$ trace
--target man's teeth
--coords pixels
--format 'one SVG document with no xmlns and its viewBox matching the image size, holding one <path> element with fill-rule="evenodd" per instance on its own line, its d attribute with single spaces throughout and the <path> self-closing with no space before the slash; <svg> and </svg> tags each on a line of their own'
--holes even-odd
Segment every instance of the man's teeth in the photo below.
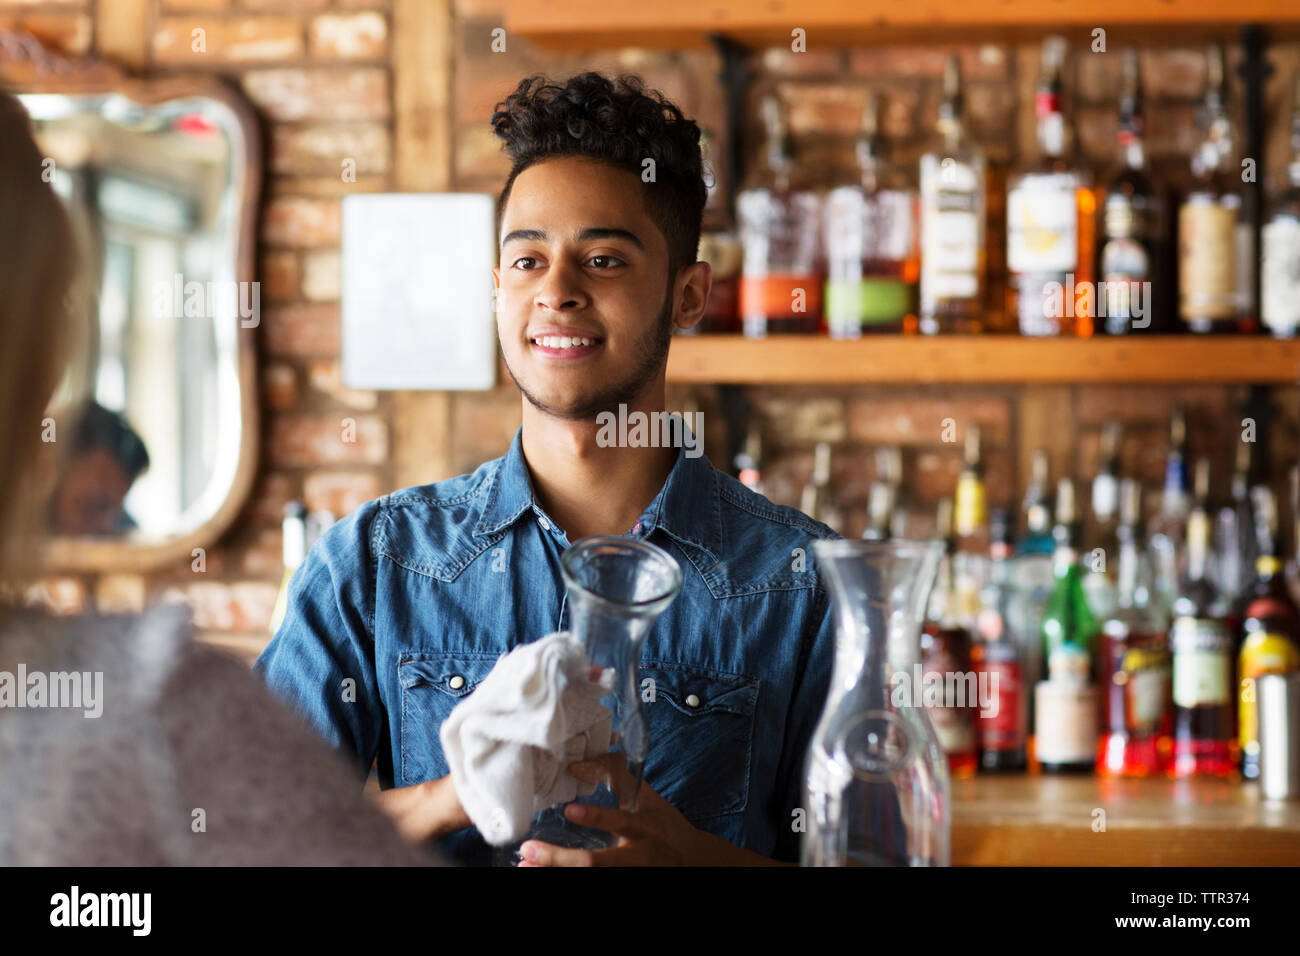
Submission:
<svg viewBox="0 0 1300 956">
<path fill-rule="evenodd" d="M 593 345 L 596 340 L 590 338 L 561 336 L 547 336 L 533 339 L 533 342 L 547 348 L 562 349 Z"/>
</svg>

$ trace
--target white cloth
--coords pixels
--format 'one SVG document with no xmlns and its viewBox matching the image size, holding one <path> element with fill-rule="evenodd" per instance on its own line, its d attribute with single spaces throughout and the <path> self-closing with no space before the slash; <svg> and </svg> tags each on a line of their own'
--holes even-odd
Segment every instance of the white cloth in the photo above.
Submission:
<svg viewBox="0 0 1300 956">
<path fill-rule="evenodd" d="M 465 811 L 488 843 L 501 847 L 524 837 L 536 811 L 592 793 L 596 785 L 579 781 L 565 770 L 570 763 L 594 758 L 609 750 L 612 715 L 599 699 L 612 690 L 615 670 L 606 668 L 596 681 L 591 680 L 585 647 L 568 632 L 558 632 L 516 648 L 499 659 L 482 683 L 453 709 L 440 728 L 440 739 L 455 790 Z"/>
</svg>

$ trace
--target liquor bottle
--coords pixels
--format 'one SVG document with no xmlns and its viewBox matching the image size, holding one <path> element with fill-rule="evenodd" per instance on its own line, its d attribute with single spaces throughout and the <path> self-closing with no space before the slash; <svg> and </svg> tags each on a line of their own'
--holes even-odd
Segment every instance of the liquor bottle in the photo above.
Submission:
<svg viewBox="0 0 1300 956">
<path fill-rule="evenodd" d="M 820 442 L 815 446 L 813 475 L 803 490 L 800 509 L 814 519 L 828 525 L 833 529 L 838 529 L 841 524 L 841 514 L 831 488 L 831 448 L 828 442 Z"/>
<path fill-rule="evenodd" d="M 1118 422 L 1108 422 L 1102 429 L 1100 454 L 1101 464 L 1091 486 L 1091 507 L 1092 517 L 1084 558 L 1085 569 L 1084 588 L 1090 608 L 1099 619 L 1104 619 L 1113 610 L 1117 596 L 1118 514 L 1119 507 L 1118 492 L 1119 487 L 1118 460 L 1122 429 Z"/>
<path fill-rule="evenodd" d="M 751 490 L 760 495 L 767 495 L 762 475 L 762 436 L 758 426 L 755 422 L 748 429 L 743 449 L 736 457 L 734 463 L 738 473 L 738 480 Z"/>
<path fill-rule="evenodd" d="M 293 499 L 285 505 L 282 523 L 282 553 L 283 567 L 282 580 L 273 609 L 269 629 L 274 637 L 286 615 L 289 586 L 294 574 L 305 559 L 308 550 L 307 535 L 307 512 L 303 502 Z"/>
<path fill-rule="evenodd" d="M 1259 555 L 1256 518 L 1250 479 L 1252 472 L 1251 454 L 1254 442 L 1237 442 L 1234 466 L 1230 484 L 1230 501 L 1218 509 L 1215 520 L 1214 545 L 1215 584 L 1224 595 L 1230 609 L 1229 624 L 1234 633 L 1239 629 L 1245 607 L 1252 595 L 1256 562 Z M 1253 491 L 1269 494 L 1267 488 L 1261 487 Z"/>
<path fill-rule="evenodd" d="M 763 159 L 735 200 L 743 258 L 739 290 L 739 305 L 745 336 L 760 338 L 775 333 L 817 334 L 821 325 L 823 278 L 820 273 L 821 198 L 798 166 L 782 103 L 771 93 L 761 101 L 766 133 Z"/>
<path fill-rule="evenodd" d="M 963 690 L 963 699 L 945 697 L 936 704 L 926 702 L 926 709 L 948 760 L 950 773 L 956 778 L 974 775 L 977 763 L 974 716 L 978 709 L 965 697 L 963 676 L 972 672 L 970 631 L 962 624 L 959 614 L 959 598 L 956 574 L 956 538 L 953 532 L 952 499 L 944 498 L 938 504 L 935 534 L 945 542 L 945 552 L 930 603 L 930 612 L 921 637 L 921 659 L 925 683 Z"/>
<path fill-rule="evenodd" d="M 1016 318 L 1023 335 L 1092 335 L 1095 304 L 1093 298 L 1096 199 L 1091 174 L 1070 155 L 1061 97 L 1066 40 L 1055 35 L 1044 40 L 1039 86 L 1035 98 L 1040 154 L 1035 163 L 1007 177 L 1007 314 Z"/>
<path fill-rule="evenodd" d="M 828 275 L 824 297 L 829 334 L 837 338 L 859 338 L 863 332 L 914 332 L 916 320 L 916 286 L 919 274 L 917 191 L 904 172 L 887 161 L 884 143 L 879 131 L 880 95 L 873 93 L 866 98 L 856 147 L 858 174 L 856 182 L 831 189 L 825 204 L 824 233 Z"/>
<path fill-rule="evenodd" d="M 1188 330 L 1196 333 L 1244 331 L 1246 317 L 1241 300 L 1243 278 L 1238 275 L 1241 255 L 1238 245 L 1243 206 L 1227 108 L 1227 86 L 1222 47 L 1212 43 L 1208 56 L 1208 76 L 1204 106 L 1208 123 L 1207 134 L 1191 161 L 1195 180 L 1179 209 L 1179 315 Z"/>
<path fill-rule="evenodd" d="M 1293 75 L 1293 83 L 1290 143 L 1291 157 L 1283 190 L 1273 201 L 1262 233 L 1261 246 L 1261 318 L 1268 331 L 1277 337 L 1294 337 L 1300 329 L 1300 68 Z"/>
<path fill-rule="evenodd" d="M 920 159 L 921 247 L 919 330 L 924 334 L 980 332 L 984 326 L 983 290 L 985 255 L 986 201 L 986 161 L 983 153 L 966 131 L 963 122 L 963 97 L 959 60 L 955 55 L 947 62 L 937 125 L 937 143 Z"/>
<path fill-rule="evenodd" d="M 1034 451 L 1031 461 L 1031 477 L 1024 501 L 1025 531 L 1017 543 L 1013 577 L 1015 588 L 1015 612 L 1012 616 L 1014 632 L 1023 643 L 1023 656 L 1027 686 L 1032 687 L 1045 676 L 1040 636 L 1044 611 L 1055 582 L 1052 559 L 1056 546 L 1051 534 L 1051 513 L 1049 461 L 1046 451 Z M 1031 695 L 1029 703 L 1032 713 L 1033 703 Z"/>
<path fill-rule="evenodd" d="M 1235 714 L 1233 688 L 1234 639 L 1225 619 L 1228 609 L 1222 594 L 1214 587 L 1208 569 L 1210 553 L 1210 522 L 1206 503 L 1209 461 L 1202 457 L 1196 462 L 1196 499 L 1187 519 L 1186 542 L 1186 568 L 1173 604 L 1170 640 L 1173 662 L 1172 696 L 1174 707 L 1173 775 L 1179 777 L 1195 775 L 1230 776 L 1235 773 L 1237 744 L 1234 732 Z"/>
<path fill-rule="evenodd" d="M 1278 543 L 1276 507 L 1268 488 L 1258 488 L 1256 498 L 1258 509 L 1256 530 L 1259 549 L 1252 599 L 1245 609 L 1238 660 L 1238 722 L 1242 776 L 1248 779 L 1257 779 L 1259 775 L 1258 713 L 1255 682 L 1264 674 L 1285 673 L 1300 669 L 1300 610 L 1286 586 Z"/>
<path fill-rule="evenodd" d="M 973 629 L 979 604 L 979 593 L 987 577 L 988 532 L 986 520 L 986 498 L 979 426 L 972 424 L 967 427 L 964 438 L 964 464 L 957 481 L 954 505 L 954 528 L 956 536 L 955 574 L 957 583 L 958 605 L 957 614 L 963 626 Z"/>
<path fill-rule="evenodd" d="M 1019 770 L 1025 768 L 1028 731 L 1028 690 L 1022 665 L 1022 643 L 1011 630 L 1011 614 L 1014 592 L 1011 574 L 1013 543 L 1011 525 L 1005 510 L 994 511 L 990 524 L 991 531 L 989 583 L 982 589 L 972 660 L 981 694 L 987 694 L 989 706 L 978 709 L 975 718 L 981 771 Z"/>
<path fill-rule="evenodd" d="M 1127 334 L 1131 332 L 1158 332 L 1164 330 L 1165 292 L 1163 281 L 1168 262 L 1167 239 L 1168 221 L 1165 197 L 1150 176 L 1143 141 L 1145 115 L 1137 52 L 1130 48 L 1124 52 L 1122 87 L 1119 101 L 1118 168 L 1108 181 L 1101 206 L 1098 263 L 1102 281 L 1096 299 L 1097 325 L 1108 334 Z"/>
<path fill-rule="evenodd" d="M 876 450 L 876 477 L 869 486 L 868 499 L 868 517 L 862 536 L 866 540 L 883 541 L 903 536 L 900 529 L 895 528 L 900 503 L 901 483 L 901 451 L 896 447 Z"/>
<path fill-rule="evenodd" d="M 710 265 L 712 278 L 709 296 L 701 321 L 681 334 L 735 334 L 741 331 L 739 307 L 739 286 L 743 255 L 742 244 L 734 233 L 723 231 L 704 231 L 701 235 L 696 258 Z"/>
<path fill-rule="evenodd" d="M 1092 679 L 1092 663 L 1098 627 L 1085 599 L 1075 543 L 1078 528 L 1073 481 L 1064 477 L 1058 482 L 1056 500 L 1056 522 L 1052 532 L 1057 545 L 1053 558 L 1056 583 L 1045 610 L 1041 634 L 1048 664 L 1048 679 L 1035 687 L 1035 757 L 1043 771 L 1090 773 L 1094 768 L 1098 742 L 1097 688 Z"/>
<path fill-rule="evenodd" d="M 1182 405 L 1176 405 L 1171 415 L 1169 448 L 1167 454 L 1160 509 L 1153 518 L 1148 531 L 1148 540 L 1153 576 L 1153 600 L 1158 600 L 1166 612 L 1170 609 L 1177 591 L 1184 546 L 1187 517 L 1190 506 L 1186 441 L 1186 414 Z"/>
<path fill-rule="evenodd" d="M 1097 620 L 1088 605 L 1083 586 L 1084 569 L 1080 563 L 1076 546 L 1078 527 L 1073 480 L 1064 476 L 1058 483 L 1056 501 L 1056 516 L 1053 534 L 1056 546 L 1053 556 L 1054 586 L 1045 608 L 1041 631 L 1044 653 L 1049 662 L 1054 651 L 1064 644 L 1073 644 L 1087 654 L 1091 661 L 1098 628 Z"/>
<path fill-rule="evenodd" d="M 1115 776 L 1146 776 L 1166 773 L 1171 745 L 1172 716 L 1170 696 L 1171 667 L 1165 621 L 1149 604 L 1141 579 L 1140 487 L 1133 479 L 1121 481 L 1118 568 L 1119 582 L 1116 607 L 1101 626 L 1101 686 L 1104 697 L 1103 735 L 1097 761 L 1098 773 Z"/>
</svg>

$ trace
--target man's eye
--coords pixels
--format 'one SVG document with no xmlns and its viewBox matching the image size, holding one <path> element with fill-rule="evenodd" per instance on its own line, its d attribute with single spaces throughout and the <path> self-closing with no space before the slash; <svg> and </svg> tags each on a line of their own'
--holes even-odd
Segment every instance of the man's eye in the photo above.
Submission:
<svg viewBox="0 0 1300 956">
<path fill-rule="evenodd" d="M 516 260 L 514 264 L 517 268 L 521 262 L 530 262 L 535 261 L 533 257 L 522 257 Z"/>
<path fill-rule="evenodd" d="M 598 255 L 590 258 L 589 262 L 595 262 L 598 260 L 605 260 L 608 262 L 616 264 L 623 264 L 621 259 L 608 255 Z M 608 268 L 612 266 L 599 266 L 599 268 Z"/>
</svg>

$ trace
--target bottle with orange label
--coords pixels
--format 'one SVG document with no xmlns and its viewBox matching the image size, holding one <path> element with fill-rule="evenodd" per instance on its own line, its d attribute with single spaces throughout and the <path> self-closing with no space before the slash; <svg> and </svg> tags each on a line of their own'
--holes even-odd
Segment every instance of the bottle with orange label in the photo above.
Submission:
<svg viewBox="0 0 1300 956">
<path fill-rule="evenodd" d="M 762 161 L 736 198 L 737 216 L 743 258 L 739 286 L 739 308 L 745 336 L 755 338 L 788 333 L 816 334 L 821 330 L 824 271 L 821 244 L 822 198 L 798 167 L 783 105 L 775 94 L 767 94 L 761 104 L 766 133 Z"/>
<path fill-rule="evenodd" d="M 1256 563 L 1256 581 L 1253 598 L 1246 606 L 1242 628 L 1242 639 L 1238 655 L 1238 724 L 1242 775 L 1249 780 L 1259 777 L 1259 758 L 1258 721 L 1255 682 L 1263 674 L 1284 673 L 1300 669 L 1300 610 L 1291 596 L 1285 582 L 1276 531 L 1276 510 L 1271 493 L 1264 487 L 1256 487 L 1253 494 L 1257 515 L 1257 534 L 1260 550 Z"/>
</svg>

